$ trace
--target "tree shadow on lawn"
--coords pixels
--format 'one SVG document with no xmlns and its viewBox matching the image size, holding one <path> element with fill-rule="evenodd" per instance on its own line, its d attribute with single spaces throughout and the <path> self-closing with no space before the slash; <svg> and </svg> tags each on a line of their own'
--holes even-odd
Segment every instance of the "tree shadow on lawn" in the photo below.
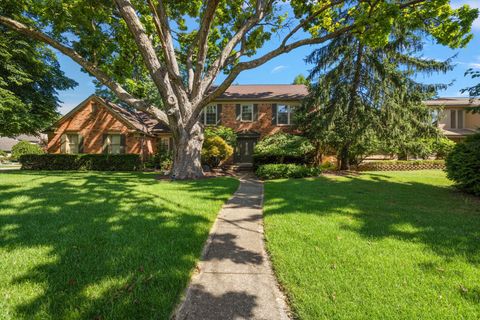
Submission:
<svg viewBox="0 0 480 320">
<path fill-rule="evenodd" d="M 0 249 L 17 256 L 27 267 L 24 272 L 12 271 L 12 281 L 3 285 L 24 288 L 37 285 L 42 288 L 35 297 L 13 307 L 16 317 L 31 318 L 168 318 L 189 280 L 191 272 L 200 253 L 215 215 L 209 202 L 228 199 L 233 191 L 234 184 L 216 179 L 173 183 L 156 181 L 152 175 L 137 173 L 84 173 L 55 173 L 21 172 L 31 178 L 19 188 L 18 183 L 2 184 L 0 190 L 0 209 L 11 213 L 0 215 Z M 30 262 L 22 250 L 36 250 L 45 247 L 48 255 L 41 263 Z M 15 292 L 21 301 L 23 292 Z"/>
<path fill-rule="evenodd" d="M 397 182 L 382 174 L 369 174 L 370 179 L 361 176 L 336 179 L 321 177 L 317 179 L 303 180 L 274 181 L 267 187 L 271 194 L 295 194 L 290 196 L 267 198 L 268 209 L 266 215 L 286 214 L 345 215 L 361 223 L 355 224 L 344 223 L 340 228 L 355 232 L 365 238 L 373 240 L 389 237 L 423 244 L 445 260 L 450 261 L 457 257 L 476 265 L 480 264 L 480 200 L 454 191 L 449 187 L 441 187 L 413 181 Z"/>
</svg>

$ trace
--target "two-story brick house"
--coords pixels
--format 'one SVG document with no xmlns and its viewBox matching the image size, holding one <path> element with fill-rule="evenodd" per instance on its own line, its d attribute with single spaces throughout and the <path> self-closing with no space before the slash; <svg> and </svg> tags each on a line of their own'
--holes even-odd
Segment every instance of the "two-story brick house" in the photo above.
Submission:
<svg viewBox="0 0 480 320">
<path fill-rule="evenodd" d="M 81 103 L 58 121 L 49 133 L 49 140 L 47 148 L 49 153 L 135 153 L 147 157 L 155 152 L 156 146 L 159 142 L 169 149 L 173 147 L 172 139 L 167 126 L 154 119 L 144 112 L 129 110 L 96 96 L 91 96 Z M 238 133 L 237 146 L 234 157 L 234 162 L 245 163 L 252 162 L 253 147 L 260 138 L 280 131 L 291 132 L 292 128 L 293 113 L 309 92 L 304 85 L 233 85 L 213 103 L 205 108 L 199 119 L 206 126 L 222 125 L 233 129 Z"/>
<path fill-rule="evenodd" d="M 456 142 L 460 141 L 467 136 L 475 133 L 480 127 L 480 114 L 468 112 L 467 108 L 480 105 L 480 100 L 472 100 L 468 98 L 442 98 L 438 99 L 426 101 L 427 105 L 435 109 L 439 109 L 437 120 L 438 126 L 446 137 Z"/>
</svg>

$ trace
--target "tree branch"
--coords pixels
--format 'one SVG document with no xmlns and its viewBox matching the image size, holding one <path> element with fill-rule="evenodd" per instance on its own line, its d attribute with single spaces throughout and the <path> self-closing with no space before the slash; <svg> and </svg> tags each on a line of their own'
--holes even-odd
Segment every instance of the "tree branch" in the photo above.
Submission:
<svg viewBox="0 0 480 320">
<path fill-rule="evenodd" d="M 160 120 L 168 124 L 168 119 L 165 113 L 155 107 L 150 105 L 143 100 L 136 98 L 125 90 L 121 85 L 114 81 L 105 73 L 96 67 L 95 65 L 84 58 L 74 50 L 64 45 L 43 33 L 27 26 L 22 23 L 4 16 L 0 16 L 0 23 L 11 29 L 16 31 L 32 39 L 40 41 L 49 45 L 69 57 L 85 69 L 89 73 L 97 79 L 104 85 L 114 92 L 118 98 L 127 104 L 137 109 L 145 111 L 151 114 Z"/>
<path fill-rule="evenodd" d="M 249 30 L 253 27 L 260 21 L 264 18 L 267 9 L 271 6 L 272 2 L 264 0 L 257 0 L 256 4 L 256 8 L 255 15 L 249 18 L 244 24 L 237 32 L 228 42 L 223 49 L 220 55 L 212 64 L 203 80 L 201 82 L 201 86 L 197 93 L 197 95 L 193 97 L 196 100 L 202 99 L 203 96 L 207 88 L 209 88 L 211 84 L 217 75 L 220 70 L 225 66 L 225 63 L 230 56 L 235 46 L 239 43 Z"/>
<path fill-rule="evenodd" d="M 216 9 L 219 3 L 219 0 L 207 0 L 205 11 L 203 15 L 198 33 L 196 38 L 198 42 L 198 52 L 193 81 L 192 87 L 192 91 L 191 95 L 196 96 L 199 88 L 201 84 L 200 81 L 202 75 L 204 71 L 205 63 L 208 51 L 208 39 L 211 26 L 212 25 Z"/>
</svg>

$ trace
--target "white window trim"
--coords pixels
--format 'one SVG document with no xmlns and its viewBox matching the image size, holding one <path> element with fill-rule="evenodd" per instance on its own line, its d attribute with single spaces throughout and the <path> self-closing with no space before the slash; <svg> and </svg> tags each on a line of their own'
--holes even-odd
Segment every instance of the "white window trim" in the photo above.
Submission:
<svg viewBox="0 0 480 320">
<path fill-rule="evenodd" d="M 253 122 L 254 120 L 254 108 L 253 104 L 241 104 L 240 107 L 240 121 L 243 122 Z M 245 106 L 249 106 L 251 109 L 251 119 L 249 120 L 244 120 L 243 117 L 243 107 Z"/>
<path fill-rule="evenodd" d="M 213 104 L 213 105 L 206 106 L 202 111 L 201 118 L 201 123 L 206 126 L 214 126 L 218 124 L 218 106 L 217 104 Z M 213 124 L 207 124 L 207 108 L 210 107 L 214 107 L 215 111 L 215 123 Z"/>
<path fill-rule="evenodd" d="M 61 142 L 65 144 L 64 147 L 64 154 L 78 154 L 80 150 L 79 151 L 80 144 L 80 140 L 79 133 L 77 132 L 65 132 L 64 135 L 65 136 L 64 141 Z M 69 135 L 71 136 L 76 135 L 77 137 L 76 150 L 78 152 L 74 153 L 73 153 L 70 147 L 71 141 L 70 143 Z"/>
<path fill-rule="evenodd" d="M 293 112 L 291 111 L 295 108 L 293 105 L 287 104 L 277 104 L 276 113 L 276 125 L 279 126 L 290 126 L 292 125 L 292 121 L 291 116 Z M 284 106 L 288 107 L 287 118 L 288 119 L 287 124 L 281 123 L 279 123 L 279 106 Z"/>
<path fill-rule="evenodd" d="M 126 150 L 122 150 L 122 147 L 126 147 L 121 145 L 122 134 L 120 133 L 107 133 L 107 138 L 106 138 L 104 143 L 104 147 L 107 151 L 107 154 L 124 154 Z M 116 147 L 118 145 L 119 147 L 119 153 L 113 153 L 112 150 L 112 145 L 111 136 L 119 136 L 120 142 L 120 144 L 116 144 L 115 143 Z"/>
</svg>

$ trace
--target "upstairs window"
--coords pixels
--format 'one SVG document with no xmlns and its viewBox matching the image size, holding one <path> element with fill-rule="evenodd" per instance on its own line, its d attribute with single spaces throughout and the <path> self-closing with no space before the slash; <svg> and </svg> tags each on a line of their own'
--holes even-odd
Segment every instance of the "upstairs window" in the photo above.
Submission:
<svg viewBox="0 0 480 320">
<path fill-rule="evenodd" d="M 291 125 L 293 121 L 293 109 L 291 106 L 287 105 L 283 105 L 279 104 L 278 106 L 277 104 L 277 116 L 276 114 L 277 121 L 277 125 Z"/>
<path fill-rule="evenodd" d="M 205 125 L 216 125 L 218 122 L 218 114 L 217 105 L 210 105 L 206 107 L 205 107 L 200 116 L 200 121 Z"/>
<path fill-rule="evenodd" d="M 106 134 L 104 140 L 104 152 L 110 154 L 121 154 L 125 153 L 125 139 L 124 135 L 118 134 Z"/>
<path fill-rule="evenodd" d="M 463 129 L 464 127 L 464 110 L 450 110 L 450 128 L 453 129 Z"/>
<path fill-rule="evenodd" d="M 253 120 L 253 105 L 242 105 L 241 108 L 241 121 L 250 122 L 254 121 Z"/>
</svg>

